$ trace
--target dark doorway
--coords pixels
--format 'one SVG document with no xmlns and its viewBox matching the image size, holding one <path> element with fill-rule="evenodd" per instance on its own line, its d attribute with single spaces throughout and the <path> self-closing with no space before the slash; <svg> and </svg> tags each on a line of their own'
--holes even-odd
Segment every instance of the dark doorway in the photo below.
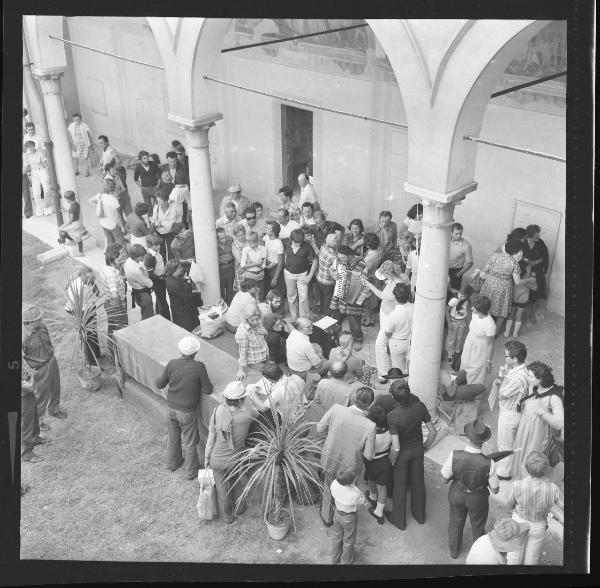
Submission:
<svg viewBox="0 0 600 588">
<path fill-rule="evenodd" d="M 297 194 L 301 191 L 297 181 L 299 173 L 308 171 L 312 176 L 313 138 L 313 112 L 285 105 L 281 105 L 282 148 L 282 174 L 284 183 L 291 187 Z"/>
</svg>

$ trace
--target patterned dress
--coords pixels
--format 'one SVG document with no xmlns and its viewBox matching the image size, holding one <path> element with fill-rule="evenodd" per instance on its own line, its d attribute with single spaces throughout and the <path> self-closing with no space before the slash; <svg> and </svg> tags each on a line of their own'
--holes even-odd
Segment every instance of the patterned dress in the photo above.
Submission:
<svg viewBox="0 0 600 588">
<path fill-rule="evenodd" d="M 241 291 L 241 286 L 243 279 L 244 270 L 241 269 L 240 262 L 243 249 L 246 247 L 247 243 L 241 243 L 236 240 L 232 241 L 232 251 L 237 251 L 237 257 L 234 252 L 235 261 L 235 265 L 234 282 L 233 289 L 235 293 Z"/>
<path fill-rule="evenodd" d="M 89 144 L 89 140 L 87 135 L 89 128 L 84 122 L 79 125 L 73 124 L 70 128 L 74 142 L 76 146 L 76 151 L 79 158 L 87 159 L 89 154 L 90 145 Z"/>
<path fill-rule="evenodd" d="M 499 252 L 492 255 L 489 260 L 489 270 L 481 289 L 480 294 L 489 298 L 491 302 L 491 307 L 490 314 L 496 317 L 507 317 L 511 306 L 514 282 L 512 277 L 513 273 L 520 274 L 519 266 L 512 256 L 504 252 Z"/>
</svg>

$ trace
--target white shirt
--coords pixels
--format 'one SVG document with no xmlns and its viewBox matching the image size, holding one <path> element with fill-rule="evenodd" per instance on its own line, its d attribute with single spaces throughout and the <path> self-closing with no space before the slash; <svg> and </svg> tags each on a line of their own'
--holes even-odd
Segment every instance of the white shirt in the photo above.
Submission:
<svg viewBox="0 0 600 588">
<path fill-rule="evenodd" d="M 125 262 L 123 268 L 128 285 L 133 289 L 151 288 L 153 284 L 151 280 L 148 276 L 146 268 L 140 263 L 135 261 L 129 257 Z"/>
<path fill-rule="evenodd" d="M 36 150 L 41 151 L 45 150 L 44 149 L 43 142 L 40 136 L 36 133 L 33 135 L 28 134 L 30 133 L 25 133 L 23 137 L 23 146 L 27 141 L 31 141 L 35 143 Z"/>
<path fill-rule="evenodd" d="M 300 372 L 307 371 L 314 367 L 317 367 L 322 361 L 315 352 L 309 339 L 309 336 L 294 328 L 291 332 L 286 341 L 286 350 L 288 365 L 291 369 Z"/>
<path fill-rule="evenodd" d="M 452 478 L 452 473 L 453 451 L 451 451 L 441 468 L 441 474 L 444 478 L 448 479 Z M 490 487 L 495 488 L 499 487 L 499 483 L 496 472 L 496 467 L 495 463 L 492 459 L 490 462 L 490 469 L 488 479 Z M 481 454 L 482 452 L 481 448 L 478 448 L 468 445 L 463 449 L 466 453 Z"/>
<path fill-rule="evenodd" d="M 316 224 L 316 221 L 314 219 L 314 217 L 308 218 L 307 218 L 303 215 L 301 215 L 299 221 L 301 226 L 304 225 L 312 225 Z"/>
<path fill-rule="evenodd" d="M 307 183 L 301 190 L 300 199 L 300 203 L 309 202 L 314 204 L 317 200 L 317 196 L 313 186 L 311 183 Z"/>
<path fill-rule="evenodd" d="M 254 249 L 248 245 L 243 249 L 240 264 L 243 269 L 246 264 L 257 263 L 261 263 L 260 267 L 255 266 L 244 270 L 254 273 L 260 273 L 266 264 L 266 249 L 263 245 L 259 244 L 256 249 Z"/>
<path fill-rule="evenodd" d="M 304 381 L 298 376 L 294 374 L 290 376 L 284 376 L 277 382 L 272 383 L 264 378 L 256 384 L 261 392 L 266 395 L 268 387 L 271 396 L 264 401 L 265 407 L 270 407 L 272 400 L 278 412 L 282 413 L 281 407 L 282 403 L 286 405 L 292 402 L 294 398 L 300 397 L 303 393 L 304 385 Z"/>
<path fill-rule="evenodd" d="M 251 303 L 255 304 L 256 302 L 252 295 L 248 292 L 237 292 L 232 300 L 228 310 L 224 316 L 226 322 L 231 326 L 236 328 L 240 325 L 242 318 L 242 313 L 246 306 Z"/>
<path fill-rule="evenodd" d="M 346 486 L 341 485 L 337 480 L 334 480 L 330 487 L 331 495 L 334 499 L 336 508 L 344 512 L 356 512 L 358 507 L 363 504 L 364 504 L 365 498 L 364 494 L 353 484 Z"/>
<path fill-rule="evenodd" d="M 280 228 L 279 239 L 289 238 L 292 231 L 300 228 L 300 224 L 297 222 L 290 219 L 285 226 L 280 223 Z"/>
<path fill-rule="evenodd" d="M 478 538 L 473 544 L 467 556 L 465 564 L 470 565 L 506 565 L 506 558 L 499 553 L 494 547 L 491 542 L 489 535 L 486 534 Z"/>
<path fill-rule="evenodd" d="M 113 160 L 117 161 L 119 160 L 117 152 L 115 148 L 110 145 L 103 151 L 101 158 L 102 168 Z"/>
<path fill-rule="evenodd" d="M 117 212 L 120 206 L 119 202 L 116 197 L 110 194 L 102 193 L 98 195 L 102 203 L 103 216 L 99 218 L 99 224 L 108 230 L 114 230 L 120 223 L 120 216 Z"/>
<path fill-rule="evenodd" d="M 265 235 L 264 242 L 266 250 L 266 254 L 267 262 L 273 264 L 278 264 L 278 255 L 285 253 L 283 244 L 279 238 L 271 239 Z"/>
<path fill-rule="evenodd" d="M 246 219 L 239 221 L 239 225 L 243 226 L 246 231 L 246 238 L 248 238 L 251 232 L 255 232 L 258 235 L 259 239 L 262 239 L 266 231 L 266 221 L 262 218 L 256 220 L 255 225 L 251 227 Z"/>
<path fill-rule="evenodd" d="M 384 324 L 385 332 L 391 333 L 391 339 L 401 339 L 406 340 L 410 338 L 412 327 L 413 304 L 408 302 L 404 304 L 397 304 L 395 308 L 386 318 Z"/>
</svg>

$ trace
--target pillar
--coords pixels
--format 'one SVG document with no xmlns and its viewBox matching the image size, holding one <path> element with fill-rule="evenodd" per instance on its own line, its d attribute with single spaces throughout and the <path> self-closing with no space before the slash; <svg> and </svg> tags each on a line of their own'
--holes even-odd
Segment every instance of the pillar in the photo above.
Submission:
<svg viewBox="0 0 600 588">
<path fill-rule="evenodd" d="M 41 96 L 38 88 L 35 82 L 31 69 L 31 64 L 25 38 L 23 36 L 23 77 L 24 89 L 27 99 L 30 117 L 31 121 L 35 124 L 37 133 L 41 136 L 46 154 L 48 165 L 49 183 L 50 193 L 48 196 L 53 200 L 58 226 L 63 224 L 63 220 L 60 196 L 57 180 L 53 145 L 48 130 L 46 114 Z"/>
<path fill-rule="evenodd" d="M 61 84 L 62 71 L 55 71 L 51 73 L 35 72 L 41 84 L 50 135 L 54 145 L 54 158 L 58 183 L 62 193 L 68 190 L 74 191 L 78 200 L 78 192 L 74 168 L 72 160 L 72 150 L 64 115 Z"/>
<path fill-rule="evenodd" d="M 192 222 L 194 234 L 196 263 L 200 266 L 204 274 L 204 281 L 201 290 L 204 303 L 208 305 L 215 305 L 221 300 L 220 289 L 217 246 L 213 197 L 213 192 L 208 135 L 209 129 L 223 116 L 219 114 L 207 118 L 188 121 L 170 114 L 171 119 L 178 123 L 185 132 L 186 150 L 189 160 L 190 188 L 192 216 Z"/>
<path fill-rule="evenodd" d="M 440 363 L 444 327 L 448 278 L 448 270 L 450 231 L 453 220 L 454 203 L 444 203 L 428 200 L 422 200 L 423 208 L 423 228 L 418 265 L 413 321 L 413 326 L 410 357 L 409 382 L 411 390 L 425 404 L 431 415 L 433 423 L 439 431 L 441 426 L 436 414 Z"/>
</svg>

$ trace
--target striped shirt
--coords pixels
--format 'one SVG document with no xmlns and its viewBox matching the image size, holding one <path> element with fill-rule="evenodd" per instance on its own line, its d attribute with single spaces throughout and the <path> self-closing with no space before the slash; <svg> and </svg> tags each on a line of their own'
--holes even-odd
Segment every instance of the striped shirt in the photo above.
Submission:
<svg viewBox="0 0 600 588">
<path fill-rule="evenodd" d="M 109 301 L 114 294 L 117 293 L 123 305 L 126 305 L 126 292 L 124 279 L 119 269 L 113 266 L 104 266 L 99 270 L 98 279 L 98 283 L 100 290 L 106 301 Z"/>
<path fill-rule="evenodd" d="M 254 329 L 245 322 L 242 322 L 238 327 L 235 335 L 235 339 L 239 347 L 239 355 L 238 364 L 243 367 L 249 364 L 255 364 L 267 361 L 268 357 L 268 348 L 264 334 L 266 333 L 262 327 L 259 329 Z"/>
<path fill-rule="evenodd" d="M 328 245 L 324 244 L 319 251 L 318 262 L 317 281 L 325 285 L 335 285 L 335 280 L 331 275 L 329 270 L 337 259 L 337 252 Z"/>
<path fill-rule="evenodd" d="M 528 392 L 527 368 L 525 363 L 512 368 L 505 377 L 499 389 L 499 406 L 505 410 L 513 412 L 517 412 L 517 404 Z"/>
<path fill-rule="evenodd" d="M 526 478 L 513 482 L 507 504 L 510 508 L 514 508 L 515 514 L 527 521 L 534 522 L 541 522 L 546 520 L 548 514 L 554 505 L 564 509 L 564 497 L 558 486 L 546 478 L 537 479 L 527 476 Z"/>
</svg>

